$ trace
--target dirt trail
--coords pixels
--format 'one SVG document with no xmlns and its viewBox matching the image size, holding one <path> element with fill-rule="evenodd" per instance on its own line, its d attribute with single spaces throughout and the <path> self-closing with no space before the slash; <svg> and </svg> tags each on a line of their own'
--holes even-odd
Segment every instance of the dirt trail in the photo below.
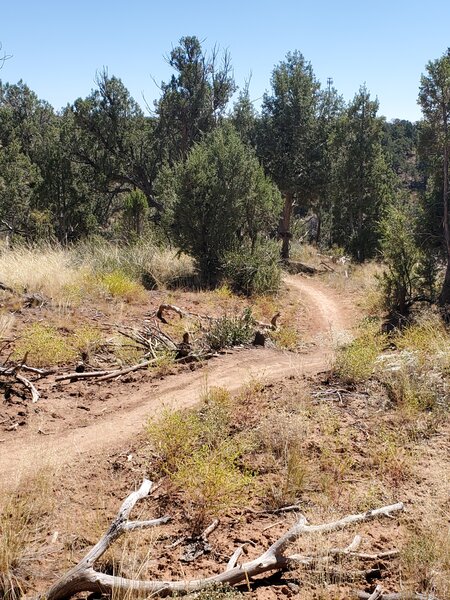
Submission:
<svg viewBox="0 0 450 600">
<path fill-rule="evenodd" d="M 296 290 L 307 311 L 309 333 L 316 336 L 316 342 L 304 355 L 262 348 L 258 349 L 238 350 L 228 355 L 210 361 L 206 367 L 194 372 L 187 372 L 169 377 L 159 383 L 145 382 L 135 391 L 122 398 L 117 411 L 92 420 L 87 425 L 49 436 L 45 436 L 32 432 L 25 438 L 15 439 L 0 444 L 0 488 L 7 488 L 15 483 L 19 477 L 34 471 L 41 465 L 49 464 L 54 468 L 66 466 L 100 453 L 107 453 L 130 442 L 141 432 L 146 420 L 168 406 L 186 407 L 194 405 L 207 386 L 223 386 L 233 391 L 238 389 L 253 377 L 274 380 L 294 374 L 314 374 L 328 367 L 333 350 L 333 342 L 337 334 L 351 327 L 351 316 L 336 293 L 322 285 L 319 281 L 291 275 L 285 279 L 290 288 Z"/>
</svg>

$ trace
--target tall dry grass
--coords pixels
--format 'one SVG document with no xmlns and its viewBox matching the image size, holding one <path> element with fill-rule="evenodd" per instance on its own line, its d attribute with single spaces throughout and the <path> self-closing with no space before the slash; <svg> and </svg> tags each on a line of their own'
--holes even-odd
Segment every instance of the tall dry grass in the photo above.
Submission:
<svg viewBox="0 0 450 600">
<path fill-rule="evenodd" d="M 12 249 L 4 249 L 0 254 L 0 281 L 12 288 L 19 293 L 40 293 L 56 301 L 69 300 L 73 297 L 76 288 L 81 287 L 86 271 L 73 264 L 71 253 L 64 249 L 45 246 L 40 248 L 34 247 L 20 247 Z"/>
<path fill-rule="evenodd" d="M 161 248 L 149 242 L 144 242 L 131 246 L 120 246 L 104 241 L 93 240 L 83 242 L 75 246 L 68 248 L 50 246 L 5 248 L 0 251 L 0 281 L 20 294 L 25 293 L 39 293 L 57 303 L 75 303 L 82 300 L 86 293 L 95 294 L 106 290 L 102 282 L 105 277 L 127 277 L 136 284 L 152 287 L 163 288 L 178 279 L 191 277 L 195 273 L 194 262 L 188 255 L 179 254 L 175 249 Z"/>
</svg>

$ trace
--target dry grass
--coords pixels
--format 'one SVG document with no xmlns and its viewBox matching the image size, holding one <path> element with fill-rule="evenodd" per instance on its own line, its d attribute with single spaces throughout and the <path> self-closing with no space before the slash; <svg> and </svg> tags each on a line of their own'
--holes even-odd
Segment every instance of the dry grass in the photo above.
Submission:
<svg viewBox="0 0 450 600">
<path fill-rule="evenodd" d="M 40 247 L 21 247 L 10 249 L 2 249 L 0 253 L 0 281 L 12 288 L 18 293 L 41 293 L 55 304 L 79 304 L 87 294 L 95 296 L 98 292 L 105 291 L 114 297 L 124 298 L 128 301 L 136 299 L 143 299 L 141 283 L 153 287 L 164 287 L 180 278 L 188 278 L 195 274 L 192 258 L 169 249 L 162 249 L 150 243 L 142 243 L 135 246 L 118 246 L 100 240 L 95 243 L 86 242 L 70 248 L 44 246 Z"/>
<path fill-rule="evenodd" d="M 415 526 L 415 530 L 411 531 L 406 544 L 402 550 L 400 566 L 403 578 L 407 583 L 407 587 L 412 590 L 419 589 L 424 592 L 432 594 L 439 598 L 450 598 L 450 527 L 444 525 L 440 520 Z"/>
<path fill-rule="evenodd" d="M 9 337 L 13 329 L 15 321 L 15 316 L 10 313 L 2 313 L 0 316 L 0 339 L 5 339 Z"/>
<path fill-rule="evenodd" d="M 35 575 L 39 561 L 42 557 L 40 550 L 45 537 L 46 529 L 46 521 L 52 509 L 51 477 L 48 471 L 43 470 L 25 481 L 20 481 L 14 493 L 0 495 L 0 596 L 6 600 L 20 600 L 29 586 L 30 576 Z"/>
<path fill-rule="evenodd" d="M 9 286 L 19 293 L 40 293 L 56 302 L 75 301 L 80 294 L 86 273 L 85 269 L 76 268 L 72 263 L 70 251 L 62 249 L 55 249 L 50 247 L 34 248 L 19 248 L 3 250 L 0 255 L 0 281 Z"/>
</svg>

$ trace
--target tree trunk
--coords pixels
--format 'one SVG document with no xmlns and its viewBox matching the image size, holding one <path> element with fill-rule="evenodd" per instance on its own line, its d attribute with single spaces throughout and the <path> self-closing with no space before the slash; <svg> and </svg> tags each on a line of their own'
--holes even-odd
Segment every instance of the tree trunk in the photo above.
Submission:
<svg viewBox="0 0 450 600">
<path fill-rule="evenodd" d="M 450 303 L 450 256 L 447 260 L 447 265 L 443 285 L 439 297 L 439 304 L 442 306 Z"/>
<path fill-rule="evenodd" d="M 282 239 L 281 258 L 285 261 L 289 260 L 290 254 L 290 240 L 292 236 L 290 232 L 290 226 L 293 208 L 294 201 L 294 197 L 292 192 L 287 192 L 285 195 L 285 199 L 282 217 L 281 216 L 279 232 Z"/>
<path fill-rule="evenodd" d="M 445 134 L 443 163 L 443 225 L 444 239 L 447 257 L 447 264 L 444 282 L 439 298 L 439 304 L 441 305 L 450 304 L 450 237 L 449 214 L 448 200 L 449 184 L 448 178 L 449 176 L 449 151 L 447 137 L 447 116 L 444 110 L 443 120 L 444 118 Z"/>
</svg>

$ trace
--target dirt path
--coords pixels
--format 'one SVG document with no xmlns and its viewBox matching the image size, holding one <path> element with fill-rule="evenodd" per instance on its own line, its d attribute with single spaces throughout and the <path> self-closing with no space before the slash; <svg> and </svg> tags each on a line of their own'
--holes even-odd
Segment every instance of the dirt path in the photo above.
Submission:
<svg viewBox="0 0 450 600">
<path fill-rule="evenodd" d="M 314 374 L 328 367 L 333 353 L 333 343 L 337 335 L 351 327 L 351 316 L 336 293 L 322 285 L 319 281 L 297 276 L 289 276 L 285 280 L 289 287 L 297 292 L 307 311 L 308 331 L 317 338 L 310 350 L 302 354 L 266 349 L 239 350 L 223 357 L 210 361 L 206 367 L 194 372 L 187 372 L 169 377 L 156 384 L 152 381 L 140 384 L 138 388 L 117 399 L 117 410 L 104 416 L 91 417 L 75 428 L 47 436 L 32 431 L 25 437 L 5 441 L 0 444 L 0 488 L 6 488 L 15 483 L 20 477 L 36 470 L 39 466 L 48 464 L 55 468 L 66 466 L 100 453 L 108 453 L 132 440 L 142 429 L 148 419 L 168 406 L 185 407 L 194 405 L 207 386 L 224 386 L 232 391 L 238 389 L 252 378 L 274 380 L 294 374 Z"/>
</svg>

